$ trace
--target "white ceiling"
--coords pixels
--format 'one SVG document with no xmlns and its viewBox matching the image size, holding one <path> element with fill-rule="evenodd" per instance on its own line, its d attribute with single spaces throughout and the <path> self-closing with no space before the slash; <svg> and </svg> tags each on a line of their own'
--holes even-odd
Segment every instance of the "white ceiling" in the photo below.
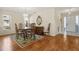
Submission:
<svg viewBox="0 0 79 59">
<path fill-rule="evenodd" d="M 79 11 L 79 7 L 58 7 L 57 6 L 56 11 L 65 12 L 67 12 L 72 11 L 70 12 L 75 12 Z"/>
<path fill-rule="evenodd" d="M 0 7 L 0 11 L 4 11 L 15 12 L 22 13 L 26 13 L 30 15 L 31 15 L 41 10 L 41 11 L 44 10 L 53 9 L 50 7 Z"/>
<path fill-rule="evenodd" d="M 75 7 L 71 8 L 73 7 L 0 7 L 0 11 L 10 11 L 14 12 L 25 13 L 32 14 L 39 11 L 40 10 L 41 10 L 54 9 L 55 8 L 56 11 L 67 12 L 68 10 L 75 11 L 79 11 L 79 8 L 73 8 Z"/>
<path fill-rule="evenodd" d="M 6 11 L 17 12 L 22 13 L 26 13 L 30 14 L 35 12 L 37 10 L 34 8 L 26 7 L 28 8 L 22 7 L 0 7 L 0 11 Z"/>
</svg>

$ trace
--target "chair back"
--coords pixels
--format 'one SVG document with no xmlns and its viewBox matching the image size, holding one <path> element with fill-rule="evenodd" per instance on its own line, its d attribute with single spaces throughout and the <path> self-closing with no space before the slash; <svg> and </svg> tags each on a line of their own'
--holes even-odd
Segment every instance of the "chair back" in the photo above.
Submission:
<svg viewBox="0 0 79 59">
<path fill-rule="evenodd" d="M 15 29 L 17 35 L 18 33 L 18 28 L 16 22 L 15 24 Z"/>
<path fill-rule="evenodd" d="M 23 24 L 21 23 L 18 24 L 19 28 L 19 29 L 23 29 Z"/>
<path fill-rule="evenodd" d="M 32 28 L 34 28 L 36 24 L 35 23 L 31 23 L 30 26 Z"/>
<path fill-rule="evenodd" d="M 48 30 L 47 28 L 48 32 L 49 33 L 50 33 L 50 29 L 51 23 L 48 24 Z"/>
</svg>

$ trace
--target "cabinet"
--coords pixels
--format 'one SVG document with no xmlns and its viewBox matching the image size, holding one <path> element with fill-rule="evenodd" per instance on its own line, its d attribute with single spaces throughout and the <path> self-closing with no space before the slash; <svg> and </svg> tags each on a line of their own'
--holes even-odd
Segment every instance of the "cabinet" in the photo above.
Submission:
<svg viewBox="0 0 79 59">
<path fill-rule="evenodd" d="M 44 34 L 44 27 L 42 25 L 41 27 L 35 26 L 35 34 L 42 35 Z"/>
</svg>

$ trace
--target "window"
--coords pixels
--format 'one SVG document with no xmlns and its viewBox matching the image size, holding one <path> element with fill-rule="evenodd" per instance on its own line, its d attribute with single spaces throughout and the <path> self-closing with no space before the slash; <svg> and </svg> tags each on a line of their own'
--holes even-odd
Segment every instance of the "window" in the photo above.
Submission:
<svg viewBox="0 0 79 59">
<path fill-rule="evenodd" d="M 64 18 L 64 28 L 66 28 L 66 15 Z"/>
<path fill-rule="evenodd" d="M 4 15 L 2 16 L 3 22 L 3 28 L 6 29 L 10 29 L 10 16 L 8 15 Z"/>
<path fill-rule="evenodd" d="M 76 25 L 78 25 L 79 23 L 79 16 L 76 16 Z"/>
<path fill-rule="evenodd" d="M 79 16 L 76 16 L 76 33 L 79 33 Z"/>
<path fill-rule="evenodd" d="M 64 37 L 65 39 L 67 34 L 66 29 L 66 23 L 67 17 L 65 15 L 64 20 Z"/>
</svg>

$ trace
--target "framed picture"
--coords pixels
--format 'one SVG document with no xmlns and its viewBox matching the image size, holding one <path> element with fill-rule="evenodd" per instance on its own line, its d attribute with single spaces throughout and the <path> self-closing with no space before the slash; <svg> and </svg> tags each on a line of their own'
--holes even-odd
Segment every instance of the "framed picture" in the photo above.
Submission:
<svg viewBox="0 0 79 59">
<path fill-rule="evenodd" d="M 6 29 L 10 29 L 10 17 L 11 19 L 10 15 L 2 15 L 3 23 L 3 28 Z"/>
</svg>

